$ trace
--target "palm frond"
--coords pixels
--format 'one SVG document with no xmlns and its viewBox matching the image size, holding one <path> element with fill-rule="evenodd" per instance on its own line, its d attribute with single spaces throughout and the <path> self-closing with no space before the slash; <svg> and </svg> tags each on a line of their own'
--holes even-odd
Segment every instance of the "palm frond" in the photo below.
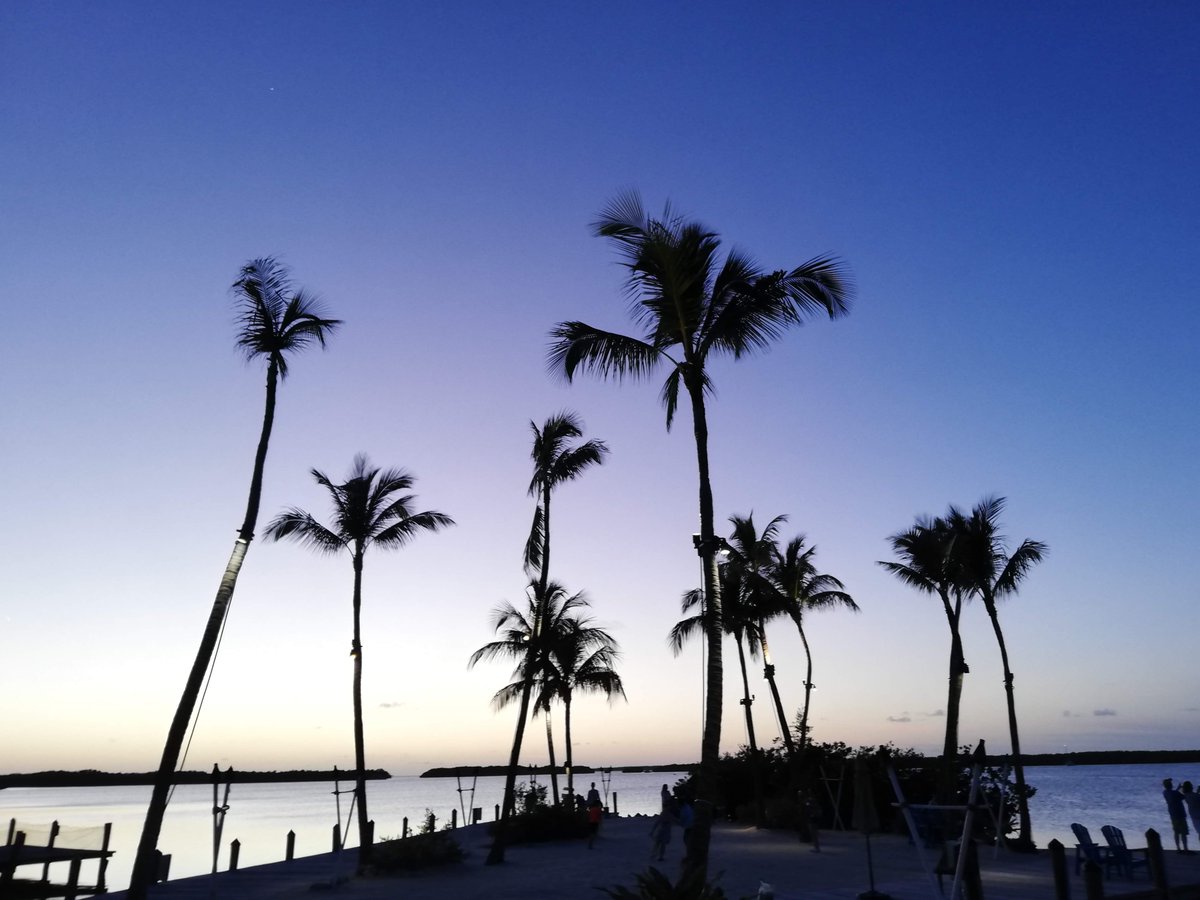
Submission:
<svg viewBox="0 0 1200 900">
<path fill-rule="evenodd" d="M 528 575 L 540 570 L 542 557 L 542 550 L 544 538 L 544 515 L 542 505 L 538 504 L 535 508 L 529 535 L 526 540 L 523 558 L 524 569 Z"/>
<path fill-rule="evenodd" d="M 579 321 L 561 322 L 550 333 L 552 340 L 548 355 L 547 367 L 552 374 L 564 376 L 569 382 L 580 367 L 603 378 L 613 377 L 620 380 L 627 376 L 636 379 L 648 376 L 658 363 L 663 352 L 652 344 L 640 339 L 598 329 Z"/>
<path fill-rule="evenodd" d="M 323 554 L 334 554 L 346 548 L 346 543 L 342 537 L 327 528 L 316 520 L 310 513 L 298 508 L 291 508 L 277 516 L 268 524 L 264 532 L 265 537 L 273 541 L 292 539 L 304 546 Z"/>
</svg>

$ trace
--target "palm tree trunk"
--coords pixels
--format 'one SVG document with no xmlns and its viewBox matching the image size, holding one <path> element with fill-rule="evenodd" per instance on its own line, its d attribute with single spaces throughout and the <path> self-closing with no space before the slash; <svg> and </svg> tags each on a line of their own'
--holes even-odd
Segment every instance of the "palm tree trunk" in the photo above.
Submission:
<svg viewBox="0 0 1200 900">
<path fill-rule="evenodd" d="M 958 727 L 960 715 L 960 704 L 964 675 L 967 670 L 965 664 L 961 638 L 958 627 L 958 613 L 952 609 L 948 597 L 943 597 L 951 632 L 951 645 L 948 680 L 947 718 L 943 751 L 943 757 L 947 760 L 956 758 L 959 750 L 958 741 Z"/>
<path fill-rule="evenodd" d="M 808 745 L 808 721 L 811 691 L 813 687 L 812 676 L 812 660 L 810 648 L 803 627 L 801 618 L 797 617 L 796 622 L 799 634 L 804 648 L 806 660 L 806 676 L 804 684 L 805 691 L 800 724 L 800 747 L 801 753 Z"/>
<path fill-rule="evenodd" d="M 256 526 L 266 459 L 275 413 L 278 373 L 277 362 L 272 358 L 268 364 L 264 416 L 256 453 L 245 516 L 220 582 L 207 625 L 169 730 L 155 781 L 132 872 L 128 896 L 131 900 L 145 900 L 148 887 L 157 880 L 157 845 L 176 768 L 205 674 L 210 664 L 235 591 L 237 579 Z"/>
<path fill-rule="evenodd" d="M 1018 803 L 1019 828 L 1017 840 L 1010 846 L 1018 850 L 1033 850 L 1032 829 L 1024 773 L 1024 767 L 1020 750 L 1013 682 L 1014 676 L 1010 668 L 1006 647 L 994 599 L 985 595 L 985 605 L 997 639 L 1002 661 L 1006 695 L 1008 720 Z"/>
<path fill-rule="evenodd" d="M 699 479 L 700 549 L 703 565 L 706 612 L 704 620 L 708 652 L 705 719 L 703 729 L 700 764 L 696 781 L 695 823 L 687 864 L 688 869 L 706 877 L 712 824 L 715 810 L 717 787 L 716 769 L 718 764 L 722 714 L 723 672 L 722 642 L 723 626 L 714 521 L 714 514 L 707 445 L 708 433 L 702 385 L 693 378 L 687 382 L 692 407 Z"/>
<path fill-rule="evenodd" d="M 362 874 L 371 857 L 371 845 L 373 838 L 369 824 L 366 790 L 365 742 L 362 703 L 362 650 L 360 625 L 362 560 L 362 549 L 357 549 L 354 558 L 353 632 L 352 654 L 354 660 L 353 675 L 353 699 L 356 778 L 355 795 L 357 803 L 357 817 L 360 843 L 358 873 Z"/>
<path fill-rule="evenodd" d="M 573 797 L 573 745 L 571 727 L 571 693 L 568 689 L 563 697 L 564 712 L 565 763 L 567 774 L 567 790 Z"/>
<path fill-rule="evenodd" d="M 560 796 L 551 718 L 550 708 L 548 704 L 543 707 L 545 718 L 545 724 L 553 803 L 556 806 L 560 805 Z"/>
<path fill-rule="evenodd" d="M 775 667 L 770 661 L 770 656 L 765 629 L 765 624 L 760 621 L 759 630 L 764 659 L 764 678 L 768 681 L 780 727 L 781 733 L 789 760 L 795 756 L 795 747 L 775 678 Z"/>
<path fill-rule="evenodd" d="M 740 670 L 743 683 L 743 698 L 741 702 L 745 709 L 744 713 L 751 759 L 752 780 L 755 803 L 755 827 L 763 827 L 765 823 L 765 807 L 761 761 L 755 734 L 752 712 L 753 699 L 750 694 L 747 669 L 741 637 L 735 634 L 735 642 L 738 652 Z"/>
</svg>

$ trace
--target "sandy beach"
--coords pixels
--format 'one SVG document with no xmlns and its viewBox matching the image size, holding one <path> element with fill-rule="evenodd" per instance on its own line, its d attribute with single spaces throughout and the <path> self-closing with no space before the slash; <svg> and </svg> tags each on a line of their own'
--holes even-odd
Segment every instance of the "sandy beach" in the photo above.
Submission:
<svg viewBox="0 0 1200 900">
<path fill-rule="evenodd" d="M 634 875 L 650 865 L 649 817 L 608 819 L 592 851 L 581 841 L 565 841 L 509 847 L 504 865 L 484 866 L 489 839 L 484 825 L 457 830 L 456 836 L 467 854 L 462 864 L 409 875 L 346 879 L 354 864 L 353 851 L 339 859 L 330 854 L 256 867 L 212 877 L 187 878 L 155 887 L 150 896 L 159 900 L 219 897 L 237 900 L 310 897 L 321 892 L 357 900 L 475 900 L 567 900 L 602 897 L 599 888 L 634 885 Z M 787 833 L 723 824 L 714 829 L 709 870 L 731 900 L 755 897 L 763 881 L 773 886 L 776 900 L 851 900 L 871 887 L 864 837 L 854 832 L 823 832 L 819 854 Z M 985 848 L 979 853 L 984 891 L 988 900 L 1050 900 L 1055 896 L 1049 853 L 1017 854 Z M 870 838 L 876 890 L 898 900 L 941 897 L 934 878 L 923 873 L 916 849 L 905 837 L 876 834 Z M 1171 886 L 1200 884 L 1200 855 L 1180 855 L 1171 850 L 1166 857 Z M 1150 888 L 1148 877 L 1142 872 L 1129 881 L 1115 876 L 1106 885 L 1107 893 L 1114 895 Z M 682 848 L 677 830 L 660 868 L 674 877 L 679 872 Z M 1072 897 L 1084 897 L 1083 879 L 1073 873 L 1074 847 L 1066 848 Z M 1127 834 L 1133 847 L 1144 843 Z"/>
</svg>

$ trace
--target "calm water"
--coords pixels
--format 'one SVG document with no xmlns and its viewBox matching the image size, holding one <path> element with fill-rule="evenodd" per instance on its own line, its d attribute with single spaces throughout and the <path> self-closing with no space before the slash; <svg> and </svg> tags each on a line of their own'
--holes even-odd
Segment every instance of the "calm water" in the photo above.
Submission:
<svg viewBox="0 0 1200 900">
<path fill-rule="evenodd" d="M 1200 765 L 1155 765 L 1028 768 L 1027 781 L 1039 789 L 1031 804 L 1035 840 L 1040 847 L 1055 838 L 1073 847 L 1070 823 L 1080 821 L 1096 834 L 1102 824 L 1116 824 L 1129 835 L 1140 835 L 1153 826 L 1162 835 L 1169 827 L 1161 794 L 1162 777 L 1200 782 Z M 284 785 L 233 785 L 222 838 L 221 867 L 227 867 L 229 842 L 236 838 L 241 842 L 240 866 L 274 862 L 284 857 L 287 831 L 295 830 L 297 856 L 329 851 L 338 811 L 331 782 Z M 55 820 L 72 827 L 113 823 L 112 849 L 116 851 L 109 868 L 110 889 L 125 888 L 151 788 L 108 787 L 104 788 L 11 788 L 0 790 L 0 819 L 42 824 Z M 400 835 L 405 816 L 415 830 L 428 807 L 437 815 L 439 828 L 461 804 L 456 779 L 395 778 L 368 783 L 369 812 L 379 837 Z M 209 872 L 212 859 L 212 787 L 182 786 L 177 789 L 164 824 L 159 848 L 173 855 L 172 878 Z M 683 773 L 614 773 L 608 790 L 617 792 L 620 812 L 626 815 L 657 812 L 661 784 L 673 784 Z M 462 808 L 483 807 L 483 821 L 491 821 L 503 788 L 503 777 L 480 777 L 471 796 L 472 779 L 462 779 Z M 584 776 L 575 786 L 584 792 L 593 778 L 603 790 L 601 776 Z M 350 795 L 341 796 L 341 820 L 347 822 Z M 357 833 L 351 825 L 349 845 L 356 845 Z"/>
</svg>

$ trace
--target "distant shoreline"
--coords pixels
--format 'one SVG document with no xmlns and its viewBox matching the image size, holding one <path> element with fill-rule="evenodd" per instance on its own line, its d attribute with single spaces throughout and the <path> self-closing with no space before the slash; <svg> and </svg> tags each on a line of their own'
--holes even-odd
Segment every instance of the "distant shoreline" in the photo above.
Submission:
<svg viewBox="0 0 1200 900">
<path fill-rule="evenodd" d="M 0 789 L 8 787 L 77 787 L 154 785 L 156 772 L 134 773 L 113 773 L 94 770 L 64 771 L 56 770 L 35 773 L 0 775 Z M 354 776 L 354 770 L 298 770 L 265 772 L 228 770 L 220 772 L 214 780 L 213 772 L 187 771 L 176 772 L 172 780 L 172 784 L 201 784 L 252 783 L 317 782 L 350 781 Z M 390 773 L 382 769 L 366 770 L 366 780 L 378 780 L 391 778 Z"/>
<path fill-rule="evenodd" d="M 1022 759 L 1025 766 L 1122 765 L 1165 763 L 1200 763 L 1200 750 L 1178 750 L 1088 751 L 1042 754 L 1024 754 Z M 8 787 L 76 787 L 153 785 L 157 773 L 114 773 L 88 769 L 75 771 L 60 770 L 0 775 L 0 789 Z M 218 783 L 285 783 L 351 781 L 355 773 L 351 770 L 221 771 Z M 611 772 L 629 773 L 691 771 L 699 766 L 694 762 L 677 762 L 668 764 L 609 766 L 594 767 L 577 765 L 572 770 L 578 775 Z M 505 776 L 508 767 L 502 765 L 435 767 L 419 774 L 420 778 L 495 776 Z M 214 780 L 212 772 L 186 771 L 177 773 L 172 780 L 175 784 L 212 784 Z M 927 757 L 900 757 L 895 760 L 899 767 L 909 768 L 941 764 L 939 756 Z M 547 765 L 519 767 L 520 774 L 548 775 L 551 770 Z M 1011 762 L 1011 757 L 989 755 L 984 759 L 988 766 L 1002 766 Z M 393 776 L 383 768 L 366 771 L 367 780 L 389 779 Z M 565 777 L 565 770 L 560 766 L 555 771 Z"/>
</svg>

